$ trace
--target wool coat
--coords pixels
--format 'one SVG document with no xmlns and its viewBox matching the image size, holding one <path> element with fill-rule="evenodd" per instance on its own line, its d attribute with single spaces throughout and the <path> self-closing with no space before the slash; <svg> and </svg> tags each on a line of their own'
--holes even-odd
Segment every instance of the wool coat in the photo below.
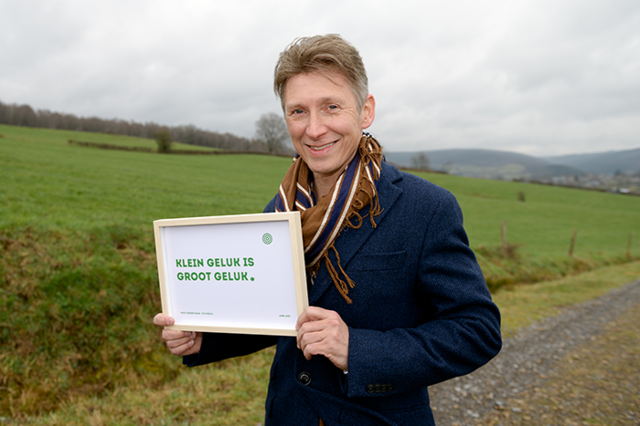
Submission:
<svg viewBox="0 0 640 426">
<path fill-rule="evenodd" d="M 378 192 L 382 213 L 375 218 L 378 227 L 373 228 L 367 217 L 359 229 L 344 228 L 335 243 L 342 267 L 356 285 L 348 293 L 353 302 L 348 305 L 335 286 L 323 265 L 309 289 L 309 304 L 338 312 L 349 328 L 348 369 L 346 373 L 320 354 L 306 361 L 293 337 L 256 336 L 205 333 L 199 354 L 184 357 L 184 364 L 194 366 L 251 353 L 277 343 L 266 403 L 265 425 L 317 426 L 320 417 L 326 425 L 433 425 L 434 421 L 429 404 L 428 386 L 472 372 L 495 356 L 501 348 L 500 315 L 491 298 L 463 227 L 462 213 L 453 195 L 440 187 L 383 162 Z M 274 211 L 273 199 L 264 211 Z"/>
</svg>

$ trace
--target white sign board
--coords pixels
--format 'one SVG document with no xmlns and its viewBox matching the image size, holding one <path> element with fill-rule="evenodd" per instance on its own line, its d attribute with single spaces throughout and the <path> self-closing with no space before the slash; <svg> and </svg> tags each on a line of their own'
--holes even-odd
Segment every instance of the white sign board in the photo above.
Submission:
<svg viewBox="0 0 640 426">
<path fill-rule="evenodd" d="M 156 220 L 154 227 L 163 313 L 175 318 L 175 325 L 167 328 L 191 331 L 218 332 L 296 336 L 295 326 L 297 319 L 308 303 L 300 217 L 299 212 Z"/>
</svg>

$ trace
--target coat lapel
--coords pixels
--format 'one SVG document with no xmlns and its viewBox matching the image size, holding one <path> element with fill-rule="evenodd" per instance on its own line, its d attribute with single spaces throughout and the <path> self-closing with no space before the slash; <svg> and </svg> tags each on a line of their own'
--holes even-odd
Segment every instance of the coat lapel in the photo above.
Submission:
<svg viewBox="0 0 640 426">
<path fill-rule="evenodd" d="M 370 237 L 375 230 L 370 223 L 369 218 L 365 218 L 362 226 L 358 229 L 346 228 L 342 230 L 335 243 L 335 247 L 339 254 L 342 267 L 346 270 L 350 262 L 361 247 Z M 392 209 L 397 199 L 403 191 L 394 184 L 402 178 L 400 172 L 395 168 L 383 162 L 380 181 L 377 187 L 382 213 L 374 219 L 379 227 L 388 212 Z M 315 305 L 320 298 L 327 290 L 335 287 L 325 265 L 323 263 L 313 284 L 309 290 L 309 301 L 310 305 Z M 330 258 L 332 262 L 336 262 L 335 256 L 330 252 Z"/>
</svg>

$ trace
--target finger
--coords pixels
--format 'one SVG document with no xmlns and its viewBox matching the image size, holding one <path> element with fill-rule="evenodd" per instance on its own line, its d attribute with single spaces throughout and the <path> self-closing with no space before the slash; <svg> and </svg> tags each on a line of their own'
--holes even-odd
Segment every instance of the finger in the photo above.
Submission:
<svg viewBox="0 0 640 426">
<path fill-rule="evenodd" d="M 300 349 L 304 350 L 307 345 L 318 342 L 324 340 L 325 335 L 322 330 L 305 330 L 298 333 L 298 345 Z"/>
<path fill-rule="evenodd" d="M 187 338 L 188 339 L 195 339 L 196 332 L 183 331 L 179 330 L 163 329 L 162 332 L 162 338 L 167 341 L 174 340 L 178 340 Z"/>
<path fill-rule="evenodd" d="M 315 355 L 322 355 L 330 357 L 335 346 L 335 341 L 331 339 L 331 334 L 326 330 L 316 332 L 306 333 L 302 336 L 300 346 L 304 356 L 308 360 Z"/>
<path fill-rule="evenodd" d="M 177 339 L 167 340 L 166 339 L 166 343 L 169 348 L 175 348 L 186 344 L 190 344 L 192 347 L 195 340 L 195 334 L 191 335 Z"/>
<path fill-rule="evenodd" d="M 169 326 L 174 325 L 175 321 L 175 319 L 169 316 L 162 313 L 160 313 L 155 316 L 153 321 L 154 325 L 161 326 Z"/>
<path fill-rule="evenodd" d="M 321 321 L 312 321 L 304 324 L 299 331 L 297 337 L 298 348 L 304 351 L 306 351 L 309 345 L 320 345 L 337 334 L 333 322 L 326 320 Z"/>
<path fill-rule="evenodd" d="M 188 353 L 190 351 L 194 344 L 194 340 L 189 340 L 188 342 L 178 346 L 174 347 L 173 348 L 169 346 L 169 342 L 167 342 L 167 346 L 169 347 L 170 352 L 174 355 L 184 355 Z"/>
<path fill-rule="evenodd" d="M 307 337 L 306 341 L 308 342 L 311 337 L 310 335 L 316 333 L 320 333 L 327 329 L 328 324 L 323 321 L 313 321 L 302 324 L 298 331 L 297 338 L 299 344 L 303 338 Z M 316 336 L 316 340 L 319 338 Z"/>
<path fill-rule="evenodd" d="M 312 332 L 317 331 L 317 326 L 312 328 L 312 327 L 308 325 L 310 323 L 306 322 L 308 323 L 304 323 L 298 328 L 297 332 L 298 332 L 296 337 L 298 350 L 299 349 L 304 349 L 304 347 L 303 340 L 306 335 Z"/>
<path fill-rule="evenodd" d="M 302 324 L 298 331 L 298 338 L 306 333 L 318 332 L 327 328 L 327 323 L 323 321 L 312 321 Z"/>
<path fill-rule="evenodd" d="M 301 326 L 305 323 L 312 321 L 316 321 L 321 320 L 326 318 L 333 312 L 325 309 L 313 306 L 308 306 L 302 313 L 298 318 L 296 325 L 296 330 L 299 330 Z"/>
<path fill-rule="evenodd" d="M 309 333 L 325 331 L 329 331 L 332 329 L 340 328 L 343 323 L 340 317 L 336 312 L 314 307 L 310 307 L 303 311 L 303 315 L 299 318 L 297 326 L 297 347 L 301 348 L 305 347 L 301 343 L 301 339 L 305 334 Z M 325 336 L 327 332 L 322 335 Z"/>
<path fill-rule="evenodd" d="M 309 335 L 313 338 L 307 342 L 303 338 L 303 349 L 302 351 L 305 359 L 310 360 L 313 356 L 318 355 L 324 356 L 328 359 L 335 365 L 343 370 L 348 369 L 348 336 L 346 343 L 335 338 L 336 336 L 329 334 L 316 341 L 310 341 L 315 340 L 313 335 L 317 335 L 322 333 L 313 333 Z"/>
<path fill-rule="evenodd" d="M 327 356 L 328 354 L 325 346 L 324 341 L 316 341 L 318 342 L 313 342 L 306 345 L 302 351 L 305 359 L 309 360 L 315 355 L 322 355 Z"/>
<path fill-rule="evenodd" d="M 336 314 L 329 314 L 325 317 L 326 318 L 308 321 L 300 325 L 298 329 L 298 340 L 300 340 L 300 337 L 307 333 L 335 330 L 339 330 L 342 326 L 344 324 L 340 317 Z"/>
<path fill-rule="evenodd" d="M 322 308 L 314 306 L 309 306 L 302 312 L 307 314 L 309 319 L 313 321 L 325 319 L 327 317 L 334 311 L 332 311 Z"/>
<path fill-rule="evenodd" d="M 298 318 L 295 327 L 296 331 L 299 331 L 302 325 L 307 322 L 311 320 L 306 312 L 306 308 Z"/>
</svg>

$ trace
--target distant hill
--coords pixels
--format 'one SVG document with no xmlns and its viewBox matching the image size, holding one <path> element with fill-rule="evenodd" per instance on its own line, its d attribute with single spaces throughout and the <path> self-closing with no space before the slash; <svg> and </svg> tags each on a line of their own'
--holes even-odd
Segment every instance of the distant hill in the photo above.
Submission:
<svg viewBox="0 0 640 426">
<path fill-rule="evenodd" d="M 559 176 L 583 175 L 589 173 L 596 173 L 613 174 L 617 171 L 630 174 L 640 172 L 640 148 L 632 150 L 607 152 L 591 154 L 583 154 L 541 158 L 512 152 L 480 149 L 458 149 L 427 151 L 422 151 L 429 159 L 430 168 L 434 170 L 442 170 L 456 175 L 494 179 L 499 178 L 508 180 L 516 178 L 535 179 L 543 179 Z M 419 152 L 385 152 L 386 160 L 401 167 L 412 167 L 412 158 Z"/>
<path fill-rule="evenodd" d="M 604 173 L 611 174 L 619 171 L 624 173 L 631 174 L 640 172 L 640 148 L 622 151 L 612 151 L 600 153 L 568 155 L 553 157 L 545 157 L 544 160 L 556 164 L 562 164 L 580 169 L 592 173 Z"/>
<path fill-rule="evenodd" d="M 517 178 L 540 179 L 563 175 L 581 175 L 585 173 L 581 170 L 568 166 L 552 164 L 544 160 L 528 155 L 504 151 L 473 149 L 453 149 L 449 150 L 423 151 L 429 159 L 431 169 L 447 171 L 448 173 L 463 176 L 480 177 L 494 179 L 499 178 L 508 180 Z M 418 152 L 385 152 L 386 160 L 401 167 L 412 167 L 412 158 Z"/>
</svg>

